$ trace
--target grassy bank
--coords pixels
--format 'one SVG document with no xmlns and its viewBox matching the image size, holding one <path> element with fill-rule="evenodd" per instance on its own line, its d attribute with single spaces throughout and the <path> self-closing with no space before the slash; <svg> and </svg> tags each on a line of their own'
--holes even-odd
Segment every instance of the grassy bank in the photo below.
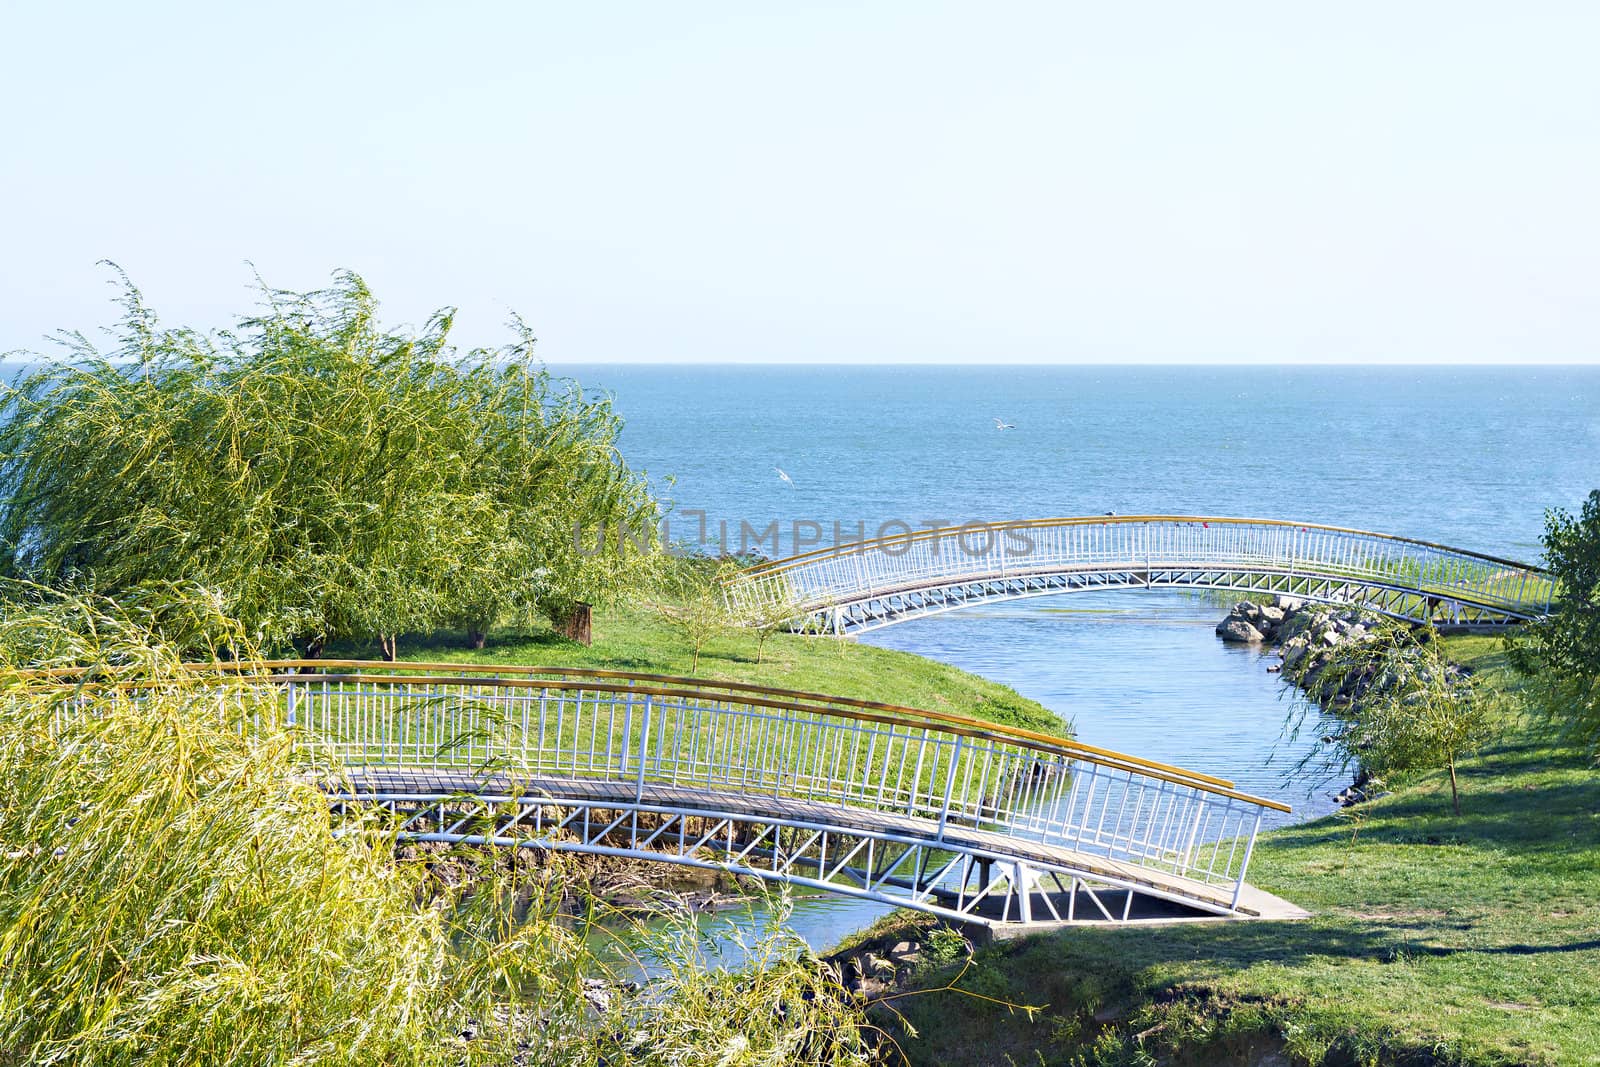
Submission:
<svg viewBox="0 0 1600 1067">
<path fill-rule="evenodd" d="M 815 692 L 955 713 L 1051 733 L 1064 733 L 1067 724 L 1037 702 L 1024 698 L 1013 689 L 923 657 L 837 639 L 778 634 L 767 642 L 759 664 L 755 638 L 736 632 L 713 642 L 700 656 L 698 676 Z M 549 631 L 494 639 L 483 651 L 463 648 L 459 635 L 442 634 L 435 638 L 402 640 L 400 660 L 584 667 L 677 675 L 689 674 L 692 655 L 679 635 L 645 608 L 623 606 L 594 613 L 593 645 L 585 647 Z M 350 646 L 329 651 L 331 655 L 377 655 L 376 648 Z"/>
<path fill-rule="evenodd" d="M 1443 773 L 1419 775 L 1362 808 L 1355 819 L 1335 816 L 1263 836 L 1250 880 L 1313 911 L 1314 919 L 1299 924 L 1217 924 L 1148 929 L 1078 929 L 983 949 L 962 985 L 1001 1000 L 1048 1006 L 1035 1023 L 982 1000 L 935 992 L 897 1002 L 919 1034 L 901 1042 L 916 1062 L 945 1064 L 1128 1063 L 1254 1063 L 1274 1054 L 1309 1063 L 1446 1064 L 1600 1064 L 1600 775 L 1584 757 L 1551 747 L 1534 721 L 1510 711 L 1500 740 L 1463 769 L 1463 815 L 1454 817 Z M 1451 642 L 1451 653 L 1511 689 L 1497 640 L 1462 637 Z M 933 988 L 951 976 L 939 971 L 921 983 Z"/>
</svg>

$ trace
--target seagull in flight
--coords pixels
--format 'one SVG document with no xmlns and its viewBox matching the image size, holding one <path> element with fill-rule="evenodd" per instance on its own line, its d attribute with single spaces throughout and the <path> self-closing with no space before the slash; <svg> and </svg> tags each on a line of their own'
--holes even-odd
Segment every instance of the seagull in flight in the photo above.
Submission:
<svg viewBox="0 0 1600 1067">
<path fill-rule="evenodd" d="M 781 480 L 794 488 L 795 484 L 791 476 L 779 467 L 774 466 L 773 469 Z"/>
<path fill-rule="evenodd" d="M 1002 431 L 1016 428 L 1015 425 L 1004 421 L 998 417 L 992 417 L 997 431 Z"/>
</svg>

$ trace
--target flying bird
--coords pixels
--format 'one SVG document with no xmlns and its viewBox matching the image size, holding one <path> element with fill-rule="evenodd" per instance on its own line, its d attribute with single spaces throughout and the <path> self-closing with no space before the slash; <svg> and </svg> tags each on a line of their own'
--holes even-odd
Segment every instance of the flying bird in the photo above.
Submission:
<svg viewBox="0 0 1600 1067">
<path fill-rule="evenodd" d="M 1015 428 L 1015 425 L 1004 421 L 1001 418 L 993 417 L 996 430 L 1001 431 Z"/>
<path fill-rule="evenodd" d="M 795 484 L 792 478 L 785 471 L 775 465 L 773 469 L 781 480 L 794 488 Z"/>
</svg>

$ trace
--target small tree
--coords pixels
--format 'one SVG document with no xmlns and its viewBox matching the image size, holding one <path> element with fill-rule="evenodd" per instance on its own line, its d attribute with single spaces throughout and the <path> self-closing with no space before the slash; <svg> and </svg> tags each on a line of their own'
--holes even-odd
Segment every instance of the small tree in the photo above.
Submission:
<svg viewBox="0 0 1600 1067">
<path fill-rule="evenodd" d="M 763 662 L 765 644 L 776 634 L 790 630 L 802 613 L 793 596 L 785 591 L 771 593 L 741 609 L 737 619 L 739 626 L 754 636 L 757 643 L 757 665 Z"/>
<path fill-rule="evenodd" d="M 679 633 L 692 650 L 691 674 L 697 672 L 699 659 L 707 644 L 731 630 L 733 622 L 720 578 L 732 569 L 705 557 L 681 560 L 666 568 L 648 602 L 652 611 Z"/>
<path fill-rule="evenodd" d="M 1369 641 L 1340 647 L 1324 667 L 1306 680 L 1309 702 L 1291 731 L 1297 734 L 1315 713 L 1318 733 L 1335 746 L 1328 759 L 1344 769 L 1355 762 L 1380 778 L 1392 772 L 1443 767 L 1448 771 L 1455 814 L 1461 814 L 1457 763 L 1480 750 L 1492 737 L 1497 716 L 1492 695 L 1468 672 L 1449 661 L 1436 631 L 1427 627 L 1416 632 L 1393 624 L 1380 627 Z M 1317 760 L 1314 754 L 1301 764 Z"/>
<path fill-rule="evenodd" d="M 1533 690 L 1566 739 L 1595 749 L 1600 747 L 1600 489 L 1591 492 L 1576 517 L 1560 508 L 1547 512 L 1544 539 L 1546 563 L 1556 587 L 1556 597 L 1551 614 L 1529 625 L 1508 640 L 1509 658 L 1518 672 L 1534 680 Z"/>
</svg>

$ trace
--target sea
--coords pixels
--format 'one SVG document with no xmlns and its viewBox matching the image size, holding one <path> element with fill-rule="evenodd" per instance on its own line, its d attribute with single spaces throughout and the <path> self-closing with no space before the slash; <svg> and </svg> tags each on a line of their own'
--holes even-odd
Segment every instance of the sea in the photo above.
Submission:
<svg viewBox="0 0 1600 1067">
<path fill-rule="evenodd" d="M 1600 367 L 976 366 L 797 366 L 597 364 L 550 366 L 590 394 L 609 396 L 624 421 L 620 451 L 670 505 L 666 533 L 684 545 L 775 555 L 910 527 L 1076 515 L 1184 514 L 1288 519 L 1405 535 L 1536 564 L 1547 508 L 1575 510 L 1600 483 Z M 1212 631 L 1228 604 L 1217 595 L 1130 590 L 1084 593 L 970 608 L 878 630 L 860 640 L 935 658 L 1014 687 L 1067 719 L 1086 742 L 1216 774 L 1293 807 L 1292 821 L 1327 815 L 1346 779 L 1293 771 L 1308 742 L 1284 736 L 1294 700 L 1259 651 L 1222 644 Z M 819 950 L 883 913 L 877 903 L 807 893 L 795 899 L 788 927 Z M 757 927 L 767 919 L 760 904 L 707 921 Z"/>
</svg>

